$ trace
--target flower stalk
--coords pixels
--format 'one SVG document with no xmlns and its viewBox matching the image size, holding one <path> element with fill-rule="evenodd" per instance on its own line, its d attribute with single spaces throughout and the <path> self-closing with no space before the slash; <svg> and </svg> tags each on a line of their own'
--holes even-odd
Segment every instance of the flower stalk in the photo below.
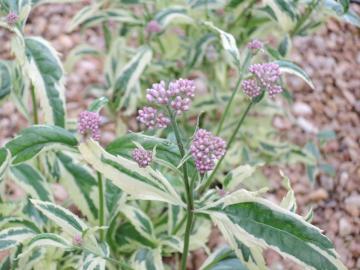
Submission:
<svg viewBox="0 0 360 270">
<path fill-rule="evenodd" d="M 246 108 L 239 121 L 237 125 L 228 142 L 226 149 L 229 150 L 236 137 L 236 136 L 242 125 L 251 108 L 254 103 L 251 101 Z M 223 156 L 219 159 L 214 169 L 210 175 L 204 183 L 199 189 L 199 193 L 201 193 L 208 189 L 212 182 L 218 170 L 228 151 L 227 150 Z"/>
<path fill-rule="evenodd" d="M 102 176 L 99 172 L 97 172 L 98 184 L 99 205 L 99 227 L 103 227 L 105 224 L 105 207 L 104 209 L 105 203 L 104 188 L 104 184 Z M 105 232 L 102 228 L 99 233 L 100 233 L 100 240 L 103 242 L 105 239 Z"/>
<path fill-rule="evenodd" d="M 193 195 L 189 181 L 188 175 L 187 164 L 188 163 L 184 162 L 181 167 L 182 167 L 184 183 L 185 187 L 187 206 L 187 217 L 185 233 L 183 250 L 181 262 L 181 269 L 186 270 L 186 266 L 187 258 L 189 250 L 190 238 L 191 230 L 193 222 L 194 215 L 193 210 L 194 210 Z M 180 154 L 182 159 L 185 157 L 185 152 L 183 144 L 181 138 L 179 129 L 176 120 L 175 116 L 171 109 L 168 106 L 167 108 L 175 135 Z"/>
</svg>

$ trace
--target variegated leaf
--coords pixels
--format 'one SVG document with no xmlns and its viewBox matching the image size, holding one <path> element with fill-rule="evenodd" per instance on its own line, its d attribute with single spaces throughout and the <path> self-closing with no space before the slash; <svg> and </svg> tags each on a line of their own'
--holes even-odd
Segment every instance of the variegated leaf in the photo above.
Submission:
<svg viewBox="0 0 360 270">
<path fill-rule="evenodd" d="M 189 16 L 187 14 L 187 9 L 181 6 L 173 6 L 166 8 L 157 13 L 154 19 L 160 24 L 163 29 L 164 29 L 171 23 L 175 21 L 177 23 L 192 23 L 193 19 Z"/>
<path fill-rule="evenodd" d="M 210 33 L 205 35 L 198 40 L 195 45 L 189 59 L 189 66 L 191 67 L 195 66 L 195 67 L 199 65 L 203 59 L 206 52 L 206 50 L 210 43 L 216 40 L 216 36 L 214 34 Z"/>
<path fill-rule="evenodd" d="M 9 249 L 16 246 L 17 244 L 22 242 L 32 237 L 35 233 L 34 231 L 28 228 L 24 227 L 14 227 L 6 229 L 0 231 L 0 251 L 4 250 Z"/>
<path fill-rule="evenodd" d="M 192 9 L 220 9 L 224 7 L 228 1 L 224 0 L 188 0 L 188 3 Z"/>
<path fill-rule="evenodd" d="M 228 55 L 230 56 L 231 60 L 232 63 L 235 67 L 240 68 L 240 55 L 234 36 L 229 33 L 226 32 L 215 26 L 214 26 L 212 22 L 204 22 L 205 25 L 211 29 L 216 31 L 220 36 L 221 41 L 223 48 Z"/>
<path fill-rule="evenodd" d="M 87 254 L 84 254 L 83 259 L 80 266 L 81 268 L 79 269 L 84 270 L 105 270 L 106 262 L 103 258 L 101 258 L 89 253 L 85 253 Z"/>
<path fill-rule="evenodd" d="M 302 79 L 313 89 L 315 89 L 315 87 L 312 81 L 309 76 L 302 68 L 295 64 L 289 61 L 283 60 L 274 61 L 280 66 L 280 71 L 284 73 L 287 73 L 292 74 Z"/>
<path fill-rule="evenodd" d="M 57 126 L 43 125 L 36 125 L 29 128 L 24 129 L 19 135 L 7 143 L 5 147 L 10 150 L 13 160 L 13 164 L 17 164 L 26 161 L 35 157 L 42 151 L 50 149 L 54 149 L 60 146 L 62 149 L 68 147 L 68 148 L 77 146 L 77 140 L 75 136 L 66 130 L 62 128 Z"/>
<path fill-rule="evenodd" d="M 65 187 L 73 201 L 78 206 L 82 213 L 88 217 L 90 221 L 95 222 L 98 218 L 98 205 L 97 180 L 91 171 L 86 165 L 82 164 L 73 156 L 69 154 L 65 154 L 64 152 L 59 152 L 56 154 L 59 161 L 60 176 L 60 180 L 61 184 Z"/>
<path fill-rule="evenodd" d="M 139 270 L 164 270 L 164 267 L 162 261 L 161 253 L 160 249 L 154 249 L 142 248 L 138 250 L 137 250 L 132 257 L 131 261 L 131 265 L 134 269 Z"/>
<path fill-rule="evenodd" d="M 23 163 L 10 168 L 10 173 L 11 179 L 15 181 L 24 191 L 32 197 L 44 201 L 53 201 L 53 197 L 51 193 L 45 178 L 43 176 L 39 171 L 28 164 Z"/>
<path fill-rule="evenodd" d="M 243 264 L 236 256 L 234 252 L 229 247 L 225 246 L 217 249 L 209 256 L 201 266 L 199 270 L 228 270 L 232 269 L 241 270 L 248 270 Z"/>
<path fill-rule="evenodd" d="M 11 153 L 8 149 L 4 148 L 0 148 L 0 181 L 6 172 L 11 162 Z"/>
<path fill-rule="evenodd" d="M 306 222 L 302 217 L 282 208 L 267 200 L 260 198 L 253 193 L 244 190 L 240 190 L 221 199 L 216 203 L 207 207 L 206 213 L 221 227 L 224 233 L 231 234 L 235 240 L 240 235 L 250 243 L 256 244 L 260 247 L 274 249 L 283 255 L 302 265 L 307 268 L 319 270 L 345 270 L 346 268 L 340 260 L 334 249 L 332 244 L 328 238 L 322 234 L 320 230 L 314 226 Z"/>
<path fill-rule="evenodd" d="M 120 212 L 125 215 L 125 216 L 131 223 L 139 233 L 150 241 L 156 243 L 155 233 L 154 232 L 154 228 L 151 220 L 144 212 L 137 208 L 130 205 L 122 205 L 121 209 L 120 207 Z"/>
<path fill-rule="evenodd" d="M 98 112 L 109 102 L 108 98 L 104 97 L 100 97 L 102 98 L 99 98 L 93 101 L 89 106 L 88 110 L 94 112 Z"/>
<path fill-rule="evenodd" d="M 11 89 L 11 76 L 10 71 L 7 65 L 4 61 L 0 61 L 0 102 L 6 98 L 10 93 Z"/>
<path fill-rule="evenodd" d="M 51 233 L 41 233 L 43 234 L 38 234 L 33 237 L 27 244 L 25 248 L 22 252 L 22 253 L 18 255 L 18 258 L 21 258 L 28 254 L 34 249 L 36 248 L 51 247 L 55 247 L 63 249 L 68 249 L 72 247 L 72 244 L 66 239 L 57 234 Z"/>
<path fill-rule="evenodd" d="M 45 122 L 48 124 L 53 124 L 61 127 L 65 127 L 66 112 L 64 90 L 64 74 L 62 65 L 57 53 L 51 45 L 46 41 L 37 37 L 25 38 L 25 59 L 18 59 L 21 63 L 23 60 L 23 67 L 25 72 L 30 79 L 32 83 L 44 113 Z"/>
<path fill-rule="evenodd" d="M 78 217 L 68 210 L 62 207 L 49 202 L 45 202 L 37 200 L 32 199 L 31 202 L 39 211 L 59 226 L 66 232 L 73 236 L 76 235 L 81 234 L 90 228 Z"/>
<path fill-rule="evenodd" d="M 133 57 L 130 62 L 129 62 L 122 68 L 117 77 L 115 83 L 112 94 L 112 102 L 114 108 L 119 109 L 123 106 L 127 98 L 131 93 L 130 93 L 139 81 L 142 74 L 146 67 L 150 62 L 152 58 L 152 51 L 149 47 L 146 46 L 139 48 L 137 53 Z"/>
<path fill-rule="evenodd" d="M 157 200 L 183 206 L 184 204 L 174 188 L 170 184 L 159 171 L 155 171 L 150 167 L 140 169 L 136 162 L 127 159 L 120 156 L 115 156 L 108 153 L 96 142 L 91 139 L 84 142 L 79 145 L 79 150 L 83 158 L 98 171 L 102 173 L 107 178 L 113 181 L 115 185 L 116 185 L 135 199 L 146 200 Z"/>
</svg>

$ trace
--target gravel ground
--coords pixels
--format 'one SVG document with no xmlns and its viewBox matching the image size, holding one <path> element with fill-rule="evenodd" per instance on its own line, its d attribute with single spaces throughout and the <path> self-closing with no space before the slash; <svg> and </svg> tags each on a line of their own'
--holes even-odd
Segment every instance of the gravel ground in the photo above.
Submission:
<svg viewBox="0 0 360 270">
<path fill-rule="evenodd" d="M 336 177 L 320 175 L 313 186 L 309 184 L 303 167 L 299 165 L 281 168 L 290 178 L 296 194 L 300 214 L 305 213 L 309 205 L 314 205 L 314 216 L 313 223 L 318 226 L 334 241 L 336 249 L 349 269 L 360 269 L 360 117 L 360 34 L 359 29 L 330 20 L 326 26 L 311 37 L 296 38 L 293 45 L 292 59 L 304 68 L 315 82 L 316 90 L 310 90 L 300 79 L 292 78 L 289 82 L 289 89 L 294 94 L 295 102 L 289 106 L 293 116 L 291 120 L 278 117 L 274 118 L 274 124 L 284 136 L 300 145 L 305 144 L 307 140 L 313 138 L 319 130 L 330 129 L 336 131 L 336 139 L 327 143 L 322 149 L 325 160 L 336 168 Z M 83 33 L 66 33 L 64 26 L 81 5 L 73 4 L 71 5 L 47 5 L 39 7 L 31 14 L 30 22 L 26 29 L 27 34 L 39 35 L 50 41 L 60 53 L 63 60 L 71 49 L 84 41 L 103 48 L 101 33 L 98 29 L 90 29 Z M 87 58 L 78 63 L 74 71 L 67 76 L 66 91 L 69 115 L 75 117 L 88 103 L 91 97 L 86 96 L 86 88 L 91 84 L 98 83 L 101 79 L 98 75 L 103 65 L 98 59 Z M 0 109 L 0 145 L 2 145 L 18 131 L 26 126 L 26 122 L 11 103 L 4 103 Z M 278 201 L 286 193 L 280 184 L 279 168 L 269 167 L 264 171 L 272 180 L 273 190 L 271 199 Z M 268 251 L 267 259 L 271 269 L 301 269 L 288 262 L 284 262 L 276 253 Z M 0 57 L 10 59 L 9 34 L 0 29 L 0 38 L 5 41 L 0 48 Z M 196 269 L 205 257 L 202 250 L 190 257 L 189 267 Z M 106 125 L 103 138 L 105 142 L 113 139 L 113 126 Z M 209 246 L 214 246 L 222 241 L 215 229 Z"/>
</svg>

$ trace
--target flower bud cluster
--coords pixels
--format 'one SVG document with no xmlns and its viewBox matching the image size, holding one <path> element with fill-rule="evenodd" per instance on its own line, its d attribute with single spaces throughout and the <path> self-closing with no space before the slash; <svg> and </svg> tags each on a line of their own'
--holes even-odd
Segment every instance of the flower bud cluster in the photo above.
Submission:
<svg viewBox="0 0 360 270">
<path fill-rule="evenodd" d="M 259 95 L 261 93 L 261 89 L 265 89 L 269 94 L 271 98 L 283 91 L 280 85 L 277 84 L 281 74 L 279 65 L 275 63 L 263 63 L 261 64 L 254 64 L 249 67 L 249 72 L 253 74 L 253 78 L 248 80 L 244 80 L 242 84 L 243 89 L 245 94 L 252 98 Z"/>
<path fill-rule="evenodd" d="M 138 114 L 137 119 L 139 122 L 143 124 L 149 129 L 159 128 L 163 128 L 167 127 L 170 122 L 170 119 L 163 114 L 164 113 L 158 111 L 157 109 L 152 107 L 146 106 L 139 110 L 138 109 Z"/>
<path fill-rule="evenodd" d="M 132 155 L 133 160 L 136 161 L 139 166 L 139 167 L 144 168 L 148 166 L 149 166 L 152 161 L 152 152 L 139 148 L 137 148 L 133 150 Z"/>
<path fill-rule="evenodd" d="M 194 157 L 196 167 L 198 171 L 202 174 L 206 173 L 207 171 L 211 171 L 215 165 L 215 161 L 221 158 L 225 153 L 226 148 L 226 144 L 224 140 L 219 137 L 215 136 L 210 132 L 204 129 L 199 129 L 196 133 L 192 142 L 190 149 L 193 159 Z"/>
<path fill-rule="evenodd" d="M 12 11 L 8 13 L 6 17 L 6 21 L 8 25 L 13 26 L 16 24 L 19 18 L 19 16 L 14 12 Z"/>
<path fill-rule="evenodd" d="M 98 141 L 100 138 L 100 127 L 99 129 L 100 123 L 100 114 L 96 112 L 84 111 L 80 113 L 78 123 L 78 127 L 79 133 L 85 136 L 89 136 L 90 135 L 94 140 Z"/>
<path fill-rule="evenodd" d="M 255 39 L 251 41 L 250 41 L 247 46 L 249 50 L 250 48 L 250 50 L 255 53 L 259 50 L 262 49 L 263 45 L 264 44 L 260 41 L 256 39 Z"/>
<path fill-rule="evenodd" d="M 149 102 L 154 104 L 158 106 L 167 106 L 173 109 L 177 115 L 189 110 L 192 100 L 195 94 L 195 85 L 194 81 L 180 78 L 180 79 L 173 81 L 169 83 L 167 88 L 164 81 L 153 84 L 151 88 L 147 89 L 146 97 Z M 166 127 L 170 123 L 170 119 L 157 109 L 153 107 L 146 106 L 139 110 L 137 120 L 146 126 L 146 127 L 151 129 L 156 128 L 162 128 Z"/>
</svg>

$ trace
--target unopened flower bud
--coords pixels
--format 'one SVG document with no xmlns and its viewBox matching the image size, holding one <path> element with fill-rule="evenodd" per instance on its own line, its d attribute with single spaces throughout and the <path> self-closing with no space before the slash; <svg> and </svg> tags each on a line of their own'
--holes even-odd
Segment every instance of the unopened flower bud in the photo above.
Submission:
<svg viewBox="0 0 360 270">
<path fill-rule="evenodd" d="M 84 111 L 80 113 L 78 123 L 78 127 L 80 134 L 84 135 L 85 137 L 90 135 L 94 140 L 98 141 L 100 138 L 100 127 L 99 129 L 100 123 L 100 114 L 96 112 Z"/>
<path fill-rule="evenodd" d="M 14 26 L 17 22 L 19 18 L 19 16 L 14 12 L 12 11 L 8 13 L 6 17 L 6 21 L 10 26 Z"/>
<path fill-rule="evenodd" d="M 149 166 L 152 161 L 152 152 L 139 148 L 137 148 L 133 150 L 132 155 L 133 160 L 136 161 L 139 166 L 139 167 L 144 168 L 148 166 Z"/>
</svg>

